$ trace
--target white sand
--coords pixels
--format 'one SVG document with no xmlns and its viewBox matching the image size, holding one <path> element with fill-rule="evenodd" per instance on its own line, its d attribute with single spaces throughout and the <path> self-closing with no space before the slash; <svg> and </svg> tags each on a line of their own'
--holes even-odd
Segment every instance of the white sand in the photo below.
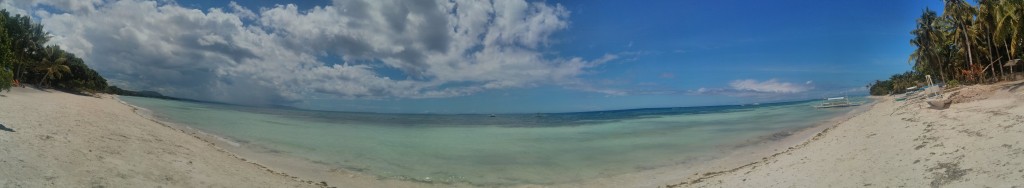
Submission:
<svg viewBox="0 0 1024 188">
<path fill-rule="evenodd" d="M 13 88 L 13 92 L 2 92 L 0 98 L 0 123 L 16 132 L 0 131 L 0 187 L 318 187 L 281 174 L 274 173 L 259 165 L 243 161 L 209 143 L 175 129 L 159 124 L 134 113 L 132 108 L 105 94 L 101 98 L 73 95 L 68 93 L 21 88 Z"/>
<path fill-rule="evenodd" d="M 555 186 L 560 187 L 653 187 L 668 184 L 672 187 L 922 187 L 1006 187 L 1024 185 L 1024 117 L 1024 88 L 1022 82 L 985 86 L 996 92 L 976 101 L 957 104 L 946 110 L 928 109 L 922 101 L 905 102 L 884 98 L 859 115 L 840 118 L 837 122 L 799 132 L 781 141 L 761 144 L 734 152 L 731 156 L 705 164 L 665 168 L 608 178 Z M 378 180 L 372 177 L 291 161 L 291 159 L 242 154 L 277 168 L 277 172 L 235 156 L 196 135 L 141 117 L 130 107 L 107 95 L 100 98 L 19 88 L 0 94 L 0 123 L 16 132 L 0 131 L 0 187 L 317 187 L 309 182 L 279 172 L 295 171 L 292 175 L 315 180 L 327 180 L 332 186 L 351 187 L 440 187 L 465 185 L 427 184 L 393 180 Z M 521 187 L 547 187 L 552 185 L 522 185 Z M 228 144 L 217 144 L 231 149 Z"/>
<path fill-rule="evenodd" d="M 804 143 L 785 151 L 748 165 L 728 170 L 703 173 L 670 187 L 903 187 L 1008 187 L 1024 185 L 1024 99 L 1024 83 L 1016 82 L 977 87 L 986 87 L 994 92 L 986 99 L 952 105 L 949 109 L 941 110 L 930 109 L 923 101 L 894 101 L 892 97 L 883 98 L 868 111 L 830 129 Z"/>
</svg>

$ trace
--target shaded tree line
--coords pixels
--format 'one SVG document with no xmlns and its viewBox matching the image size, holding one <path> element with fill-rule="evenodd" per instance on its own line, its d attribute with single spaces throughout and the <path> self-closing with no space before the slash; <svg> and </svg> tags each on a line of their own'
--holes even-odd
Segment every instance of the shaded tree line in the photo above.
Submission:
<svg viewBox="0 0 1024 188">
<path fill-rule="evenodd" d="M 43 25 L 32 22 L 29 16 L 19 15 L 11 15 L 7 10 L 0 10 L 0 51 L 0 91 L 8 89 L 16 84 L 34 84 L 38 87 L 58 89 L 75 92 L 105 92 L 108 86 L 106 80 L 98 73 L 86 65 L 83 60 L 72 53 L 66 51 L 55 45 L 45 45 L 51 37 L 49 33 L 43 30 Z"/>
<path fill-rule="evenodd" d="M 872 95 L 903 93 L 902 88 L 923 84 L 925 79 L 913 75 L 932 75 L 936 82 L 972 84 L 989 83 L 1004 80 L 1022 68 L 1021 63 L 1014 66 L 1002 66 L 1008 62 L 1020 60 L 1024 54 L 1024 11 L 1024 0 L 978 0 L 975 6 L 963 0 L 944 0 L 944 10 L 941 14 L 926 8 L 916 22 L 916 28 L 910 32 L 914 37 L 909 43 L 916 47 L 908 59 L 914 69 L 910 72 L 894 75 L 888 80 L 875 82 L 869 85 Z M 915 79 L 916 84 L 906 85 L 910 82 L 900 79 Z"/>
</svg>

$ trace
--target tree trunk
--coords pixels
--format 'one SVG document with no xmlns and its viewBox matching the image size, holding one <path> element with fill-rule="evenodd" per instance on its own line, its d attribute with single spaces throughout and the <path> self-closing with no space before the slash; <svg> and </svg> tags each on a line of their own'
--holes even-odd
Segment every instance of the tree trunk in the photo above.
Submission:
<svg viewBox="0 0 1024 188">
<path fill-rule="evenodd" d="M 964 29 L 963 32 L 961 32 L 965 38 L 965 41 L 966 45 L 969 64 L 969 69 L 970 67 L 972 74 L 974 70 L 973 63 L 973 58 L 970 41 L 966 32 L 968 31 L 967 27 L 965 25 L 961 27 Z M 980 79 L 977 81 L 981 81 L 981 77 L 979 73 L 978 79 Z"/>
<path fill-rule="evenodd" d="M 49 78 L 50 73 L 48 71 L 47 74 L 44 75 L 39 82 L 38 86 L 41 87 L 43 86 L 43 83 L 48 76 Z"/>
<path fill-rule="evenodd" d="M 992 75 L 997 77 L 996 81 L 994 82 L 998 82 L 1002 80 L 1002 76 L 998 74 L 997 74 L 995 65 L 1001 58 L 1002 57 L 996 58 L 993 57 L 995 57 L 994 55 L 996 50 L 994 47 L 994 42 L 993 38 L 994 36 L 993 32 L 986 32 L 990 34 L 989 35 L 988 40 L 989 40 L 988 44 L 989 48 L 988 51 L 990 59 L 991 58 L 994 58 L 992 61 L 989 66 L 992 66 Z"/>
<path fill-rule="evenodd" d="M 1007 62 L 1013 59 L 1011 51 L 1011 45 L 1010 47 L 1006 41 L 1007 40 L 1003 40 L 1004 45 L 1007 53 L 1006 55 L 1008 59 L 1007 58 Z M 1001 72 L 1004 76 L 1005 78 L 1005 73 L 1003 73 L 1004 67 L 1002 63 L 1000 63 L 1000 70 Z M 1012 71 L 1011 73 L 1011 78 L 1012 76 Z M 1008 77 L 1007 79 L 1009 79 Z"/>
<path fill-rule="evenodd" d="M 936 68 L 937 67 L 940 74 L 939 74 L 942 81 L 942 83 L 946 83 L 947 81 L 945 73 L 944 75 L 943 67 L 944 63 L 941 63 L 940 58 L 936 57 L 937 55 L 933 53 L 931 54 L 932 62 L 936 64 Z"/>
<path fill-rule="evenodd" d="M 940 64 L 939 70 L 940 76 L 942 80 L 943 83 L 947 83 L 947 79 L 945 74 L 944 73 L 943 69 Z"/>
<path fill-rule="evenodd" d="M 20 79 L 19 75 L 20 76 L 22 71 L 21 70 L 22 63 L 18 62 L 16 66 L 16 70 L 14 71 L 16 71 L 14 75 L 14 79 L 16 80 L 20 80 Z"/>
</svg>

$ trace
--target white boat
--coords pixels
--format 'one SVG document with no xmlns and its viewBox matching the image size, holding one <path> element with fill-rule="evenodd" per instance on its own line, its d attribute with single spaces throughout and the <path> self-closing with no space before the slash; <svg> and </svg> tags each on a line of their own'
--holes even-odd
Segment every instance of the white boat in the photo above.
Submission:
<svg viewBox="0 0 1024 188">
<path fill-rule="evenodd" d="M 814 105 L 815 108 L 827 108 L 842 107 L 857 106 L 861 105 L 860 103 L 856 103 L 850 102 L 848 98 L 846 97 L 835 97 L 831 98 L 827 98 L 824 102 L 820 103 L 822 104 Z"/>
</svg>

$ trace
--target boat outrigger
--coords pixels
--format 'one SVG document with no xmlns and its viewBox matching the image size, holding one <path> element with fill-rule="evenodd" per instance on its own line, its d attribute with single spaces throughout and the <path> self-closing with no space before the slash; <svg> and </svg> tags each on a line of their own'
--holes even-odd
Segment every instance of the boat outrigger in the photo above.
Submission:
<svg viewBox="0 0 1024 188">
<path fill-rule="evenodd" d="M 858 103 L 850 102 L 848 98 L 846 97 L 835 97 L 831 98 L 827 98 L 823 103 L 816 105 L 812 107 L 819 108 L 826 108 L 843 107 L 858 106 L 862 103 Z"/>
</svg>

